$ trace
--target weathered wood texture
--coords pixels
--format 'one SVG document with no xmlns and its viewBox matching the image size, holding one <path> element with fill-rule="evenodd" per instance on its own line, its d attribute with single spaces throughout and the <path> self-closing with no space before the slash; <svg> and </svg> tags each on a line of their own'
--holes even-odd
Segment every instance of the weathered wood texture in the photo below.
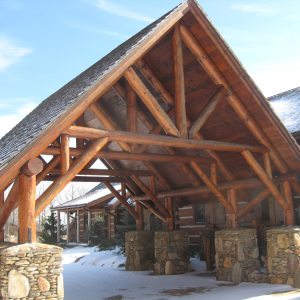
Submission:
<svg viewBox="0 0 300 300">
<path fill-rule="evenodd" d="M 91 158 L 95 156 L 96 153 L 100 151 L 102 147 L 106 144 L 108 140 L 107 138 L 103 138 L 95 141 L 85 151 L 70 167 L 68 171 L 62 176 L 61 176 L 54 182 L 50 186 L 36 201 L 35 217 L 37 217 L 46 206 L 50 204 L 50 203 L 57 195 L 84 167 Z"/>
</svg>

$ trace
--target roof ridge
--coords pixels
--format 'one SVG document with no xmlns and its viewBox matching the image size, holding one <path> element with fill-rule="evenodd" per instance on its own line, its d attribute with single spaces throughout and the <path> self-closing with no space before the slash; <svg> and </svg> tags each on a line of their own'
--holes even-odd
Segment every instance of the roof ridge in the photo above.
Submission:
<svg viewBox="0 0 300 300">
<path fill-rule="evenodd" d="M 300 89 L 300 86 L 298 86 L 298 87 L 290 89 L 285 91 L 271 96 L 266 98 L 269 102 L 270 101 L 274 98 L 285 94 L 292 91 L 299 89 Z"/>
</svg>

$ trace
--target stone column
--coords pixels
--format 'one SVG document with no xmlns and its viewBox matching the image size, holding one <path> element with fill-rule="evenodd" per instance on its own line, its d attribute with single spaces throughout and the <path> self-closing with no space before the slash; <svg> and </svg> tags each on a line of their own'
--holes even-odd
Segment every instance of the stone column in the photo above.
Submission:
<svg viewBox="0 0 300 300">
<path fill-rule="evenodd" d="M 1 191 L 0 192 L 0 211 L 1 209 L 4 204 L 4 190 L 3 190 Z M 4 231 L 2 228 L 0 231 L 0 241 L 4 241 Z"/>
<path fill-rule="evenodd" d="M 153 270 L 153 266 L 155 261 L 154 252 L 154 231 L 141 231 L 140 230 L 136 231 L 126 232 L 125 237 L 125 242 L 126 264 L 126 271 L 144 271 Z"/>
<path fill-rule="evenodd" d="M 24 245 L 19 245 L 2 249 L 0 251 L 0 273 L 1 299 L 5 300 L 14 299 L 31 299 L 35 300 L 42 299 L 56 299 L 63 300 L 64 294 L 62 271 L 62 248 L 55 246 L 36 243 L 28 243 Z"/>
<path fill-rule="evenodd" d="M 155 246 L 155 273 L 160 274 L 164 274 L 168 275 L 175 274 L 182 274 L 191 271 L 190 264 L 189 240 L 189 236 L 188 232 L 184 231 L 168 231 L 164 232 L 155 232 L 154 244 Z"/>
<path fill-rule="evenodd" d="M 70 214 L 68 210 L 67 215 L 67 245 L 70 241 L 70 223 L 69 218 L 70 220 L 69 214 Z"/>
<path fill-rule="evenodd" d="M 259 274 L 260 268 L 260 264 L 258 259 L 259 253 L 257 245 L 256 229 L 251 229 L 238 228 L 234 229 L 228 229 L 215 232 L 216 268 L 217 272 L 216 276 L 218 281 L 231 281 L 237 283 L 248 281 L 248 274 L 256 270 Z"/>
<path fill-rule="evenodd" d="M 286 227 L 274 227 L 267 230 L 267 256 L 266 271 L 269 276 L 270 280 L 272 284 L 288 284 L 296 288 L 300 288 L 300 267 L 299 263 L 300 259 L 300 226 L 288 226 Z"/>
<path fill-rule="evenodd" d="M 57 211 L 57 243 L 60 243 L 60 211 Z"/>
</svg>

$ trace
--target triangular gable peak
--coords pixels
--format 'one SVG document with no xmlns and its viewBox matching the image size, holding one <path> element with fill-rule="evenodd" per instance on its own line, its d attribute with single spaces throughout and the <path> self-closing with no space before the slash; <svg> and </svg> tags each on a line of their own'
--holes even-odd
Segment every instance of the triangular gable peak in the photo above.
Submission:
<svg viewBox="0 0 300 300">
<path fill-rule="evenodd" d="M 299 147 L 274 113 L 267 102 L 239 62 L 195 1 L 186 1 L 121 45 L 47 99 L 0 141 L 1 155 L 0 189 L 5 189 L 18 175 L 22 166 L 28 161 L 42 154 L 53 155 L 53 159 L 38 176 L 38 182 L 59 172 L 61 176 L 51 177 L 54 182 L 36 202 L 36 217 L 71 180 L 80 180 L 76 175 L 105 175 L 103 170 L 93 171 L 88 168 L 96 159 L 101 158 L 109 169 L 111 175 L 117 176 L 122 183 L 122 195 L 126 187 L 133 195 L 146 194 L 141 197 L 132 197 L 137 201 L 136 212 L 106 179 L 106 186 L 135 217 L 140 220 L 139 205 L 144 205 L 164 221 L 168 221 L 170 229 L 174 221 L 172 211 L 172 197 L 180 205 L 205 201 L 220 201 L 229 213 L 232 226 L 237 226 L 236 221 L 250 209 L 269 195 L 273 195 L 285 212 L 287 223 L 293 223 L 292 200 L 290 196 L 290 178 L 285 177 L 286 186 L 283 196 L 272 180 L 272 171 L 283 174 L 300 170 Z M 17 180 L 11 194 L 0 212 L 0 226 L 4 222 L 18 199 L 18 185 Z M 237 185 L 243 179 L 258 176 L 256 185 L 265 189 L 253 189 L 248 181 L 242 187 Z M 251 201 L 246 210 L 238 213 L 237 202 L 238 197 Z M 69 149 L 69 137 L 77 137 L 77 149 Z M 292 182 L 293 191 L 300 195 L 298 183 Z M 166 197 L 166 207 L 159 201 L 159 197 Z M 69 157 L 78 157 L 70 162 Z M 60 162 L 60 170 L 55 169 Z"/>
</svg>

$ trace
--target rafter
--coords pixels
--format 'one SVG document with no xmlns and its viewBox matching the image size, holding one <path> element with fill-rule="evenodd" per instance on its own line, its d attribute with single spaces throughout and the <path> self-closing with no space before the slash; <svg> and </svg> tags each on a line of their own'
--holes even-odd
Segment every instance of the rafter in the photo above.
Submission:
<svg viewBox="0 0 300 300">
<path fill-rule="evenodd" d="M 274 197 L 280 205 L 284 210 L 289 210 L 290 208 L 288 204 L 284 198 L 278 190 L 274 183 L 269 177 L 260 165 L 249 151 L 246 150 L 242 152 L 243 156 L 248 163 L 249 165 L 255 172 L 263 182 L 265 185 L 271 192 Z"/>
<path fill-rule="evenodd" d="M 180 133 L 180 137 L 185 138 L 189 137 L 187 133 L 186 110 L 185 95 L 184 76 L 183 57 L 179 23 L 174 26 L 174 32 L 172 36 L 173 71 L 174 83 L 174 88 L 175 110 L 175 115 L 176 125 Z"/>
<path fill-rule="evenodd" d="M 99 103 L 94 103 L 96 104 L 92 104 L 89 108 L 96 117 L 102 124 L 106 129 L 111 130 L 117 130 L 122 131 L 122 129 L 115 121 L 110 115 L 107 110 L 103 107 L 103 105 Z M 131 147 L 125 142 L 120 142 L 118 143 L 121 148 L 121 149 L 126 151 L 131 152 Z"/>
<path fill-rule="evenodd" d="M 212 97 L 202 110 L 200 112 L 190 125 L 188 130 L 189 136 L 189 138 L 194 138 L 197 132 L 198 132 L 209 117 L 211 115 L 218 104 L 224 97 L 225 96 L 227 91 L 226 90 L 222 85 L 218 90 Z"/>
<path fill-rule="evenodd" d="M 269 189 L 265 189 L 252 199 L 242 210 L 237 213 L 236 217 L 236 221 L 238 221 L 242 218 L 253 209 L 260 203 L 270 195 L 271 193 Z"/>
<path fill-rule="evenodd" d="M 143 164 L 150 170 L 154 173 L 158 181 L 163 188 L 167 190 L 172 190 L 172 188 L 168 181 L 167 181 L 164 177 L 157 169 L 153 164 L 154 163 L 143 161 Z M 180 198 L 178 197 L 174 197 L 174 199 L 179 205 L 180 206 L 185 206 L 185 202 Z"/>
<path fill-rule="evenodd" d="M 141 190 L 130 177 L 130 176 L 126 174 L 126 170 L 124 170 L 122 166 L 116 161 L 115 160 L 101 159 L 101 161 L 109 170 L 113 170 L 122 172 L 125 171 L 125 173 L 125 174 L 120 176 L 126 180 L 127 189 L 131 192 L 132 195 L 136 194 L 136 195 L 141 193 L 142 192 Z"/>
<path fill-rule="evenodd" d="M 155 76 L 148 66 L 142 60 L 137 63 L 137 67 L 138 65 L 141 70 L 145 71 L 144 75 L 155 87 L 158 91 L 164 95 L 164 99 L 168 98 L 173 104 L 173 98 L 163 86 L 161 87 L 161 83 Z M 153 125 L 139 107 L 137 107 L 137 114 L 139 118 L 144 125 L 149 131 L 150 134 L 159 134 L 163 129 L 159 123 L 155 126 Z M 199 186 L 202 184 L 187 165 L 177 162 L 176 163 L 177 167 L 182 170 L 194 186 Z M 118 83 L 114 85 L 115 92 L 120 96 L 120 98 L 124 101 L 125 92 L 122 86 Z M 171 147 L 167 147 L 163 147 L 166 152 L 172 155 L 177 155 L 176 151 Z M 175 110 L 172 106 L 167 113 L 170 118 L 174 115 Z M 140 146 L 140 153 L 145 151 L 149 145 L 145 144 Z M 156 86 L 159 85 L 161 89 Z M 175 201 L 178 202 L 179 198 Z"/>
<path fill-rule="evenodd" d="M 133 175 L 131 177 L 136 184 L 147 194 L 157 207 L 167 219 L 168 217 L 169 219 L 170 215 L 168 211 L 164 206 L 156 197 L 146 186 L 137 176 Z"/>
<path fill-rule="evenodd" d="M 151 69 L 144 60 L 141 60 L 136 63 L 139 69 L 145 77 L 150 82 L 153 87 L 160 95 L 165 102 L 165 103 L 170 105 L 174 105 L 174 100 L 170 94 Z M 209 155 L 215 159 L 216 159 L 218 166 L 220 170 L 228 182 L 229 181 L 233 181 L 237 179 L 219 156 L 214 150 L 209 150 L 205 149 L 204 151 Z M 140 119 L 149 130 L 150 130 L 154 127 L 145 122 L 143 113 L 142 115 L 138 115 Z M 122 94 L 122 88 L 119 84 L 115 84 L 115 90 L 120 94 Z M 205 140 L 204 136 L 198 132 L 194 138 L 196 139 Z M 249 199 L 247 195 L 244 191 L 240 190 L 239 192 L 244 199 Z M 192 122 L 187 116 L 187 125 L 190 126 Z M 159 130 L 159 128 L 156 129 Z"/>
<path fill-rule="evenodd" d="M 231 215 L 232 214 L 234 213 L 234 210 L 232 206 L 226 199 L 217 187 L 208 177 L 203 171 L 197 163 L 193 162 L 192 161 L 191 165 L 195 171 L 209 188 L 212 192 L 218 199 Z"/>
<path fill-rule="evenodd" d="M 61 176 L 47 188 L 41 196 L 36 200 L 36 204 L 35 217 L 37 217 L 45 207 L 51 203 L 51 202 L 66 185 L 81 171 L 91 158 L 93 158 L 97 152 L 99 152 L 103 146 L 107 143 L 108 139 L 104 138 L 95 141 L 86 149 L 70 167 L 68 171 L 62 176 Z"/>
<path fill-rule="evenodd" d="M 138 76 L 132 67 L 125 71 L 124 75 L 125 77 L 148 108 L 156 119 L 161 125 L 167 133 L 176 136 L 181 136 L 178 130 L 174 124 L 163 109 Z"/>
<path fill-rule="evenodd" d="M 226 98 L 229 103 L 256 139 L 260 143 L 267 147 L 270 151 L 270 155 L 273 161 L 280 173 L 286 173 L 291 171 L 276 149 L 269 139 L 254 119 L 250 113 L 238 97 L 224 77 L 211 60 L 207 54 L 201 46 L 193 35 L 185 25 L 181 24 L 180 29 L 182 38 L 189 49 L 194 55 L 210 77 L 216 85 L 222 85 L 226 88 L 228 92 L 228 96 Z M 293 187 L 300 194 L 300 185 L 294 182 Z"/>
<path fill-rule="evenodd" d="M 139 202 L 144 206 L 149 209 L 152 213 L 162 220 L 162 221 L 167 222 L 167 220 L 165 216 L 159 211 L 156 209 L 153 203 L 154 202 L 148 201 L 137 201 Z"/>
<path fill-rule="evenodd" d="M 137 220 L 140 218 L 138 214 L 134 209 L 127 201 L 124 197 L 120 195 L 110 183 L 106 182 L 104 183 L 106 186 L 111 192 L 124 206 L 133 217 Z"/>
</svg>

